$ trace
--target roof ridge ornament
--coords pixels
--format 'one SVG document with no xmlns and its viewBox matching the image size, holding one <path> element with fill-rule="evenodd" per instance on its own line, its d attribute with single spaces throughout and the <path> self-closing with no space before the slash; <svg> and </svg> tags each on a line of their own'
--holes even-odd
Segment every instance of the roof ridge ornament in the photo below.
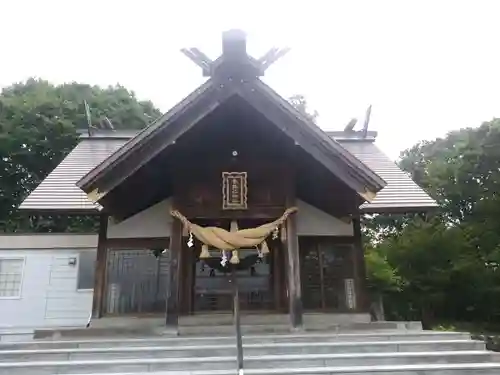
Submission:
<svg viewBox="0 0 500 375">
<path fill-rule="evenodd" d="M 259 77 L 264 75 L 265 71 L 273 64 L 289 52 L 290 48 L 281 48 L 273 47 L 258 59 L 248 55 L 246 47 L 246 33 L 239 29 L 232 29 L 222 33 L 222 54 L 215 60 L 210 59 L 208 56 L 197 48 L 184 48 L 180 51 L 197 65 L 202 68 L 203 76 L 213 77 L 219 75 L 229 76 L 238 75 Z"/>
<path fill-rule="evenodd" d="M 100 130 L 111 131 L 115 132 L 115 128 L 113 125 L 111 121 L 105 114 L 99 123 L 98 126 L 93 125 L 92 122 L 90 107 L 87 102 L 88 101 L 84 100 L 85 113 L 87 121 L 87 129 L 88 137 L 92 137 L 97 134 Z"/>
<path fill-rule="evenodd" d="M 357 131 L 355 130 L 354 129 L 358 121 L 358 119 L 357 118 L 353 118 L 348 122 L 343 131 L 353 136 L 355 135 L 358 138 L 365 139 L 368 137 L 369 133 L 368 129 L 369 125 L 372 107 L 371 103 L 367 109 L 365 115 L 362 129 Z"/>
</svg>

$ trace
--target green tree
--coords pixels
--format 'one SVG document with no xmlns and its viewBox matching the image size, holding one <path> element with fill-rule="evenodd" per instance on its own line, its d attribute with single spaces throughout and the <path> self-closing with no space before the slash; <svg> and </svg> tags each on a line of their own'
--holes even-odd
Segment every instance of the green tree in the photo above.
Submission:
<svg viewBox="0 0 500 375">
<path fill-rule="evenodd" d="M 417 215 L 406 215 L 398 217 L 377 217 L 370 222 L 371 238 L 376 240 L 376 248 L 404 280 L 401 293 L 391 295 L 388 302 L 392 308 L 387 310 L 399 311 L 400 317 L 423 319 L 427 322 L 434 320 L 474 320 L 491 321 L 500 318 L 500 198 L 500 119 L 495 119 L 476 128 L 463 129 L 449 133 L 446 137 L 419 143 L 401 154 L 400 166 L 405 170 L 438 201 L 440 208 L 430 219 L 424 220 Z"/>
<path fill-rule="evenodd" d="M 373 247 L 368 244 L 365 247 L 365 259 L 367 270 L 368 287 L 372 295 L 377 295 L 392 292 L 400 291 L 403 284 L 403 280 L 399 275 L 397 269 L 392 266 L 389 262 L 386 255 L 379 247 Z"/>
<path fill-rule="evenodd" d="M 439 202 L 439 210 L 430 214 L 375 215 L 363 217 L 368 284 L 374 301 L 383 293 L 388 317 L 394 319 L 421 319 L 428 328 L 436 321 L 451 320 L 462 320 L 491 322 L 500 319 L 500 119 L 495 119 L 476 128 L 468 128 L 451 132 L 445 137 L 430 141 L 422 141 L 401 153 L 399 164 L 417 183 Z M 301 112 L 314 120 L 317 114 L 311 114 L 304 96 L 291 97 L 290 102 Z"/>
<path fill-rule="evenodd" d="M 91 112 L 93 125 L 98 127 L 108 118 L 116 129 L 141 129 L 161 114 L 150 102 L 139 102 L 133 93 L 120 86 L 104 88 L 76 83 L 65 84 L 56 86 L 42 80 L 30 79 L 23 83 L 17 83 L 2 90 L 0 98 L 0 231 L 29 231 L 82 230 L 92 227 L 94 220 L 87 218 L 77 218 L 49 215 L 29 217 L 20 213 L 17 208 L 22 201 L 58 164 L 78 142 L 78 132 L 87 129 L 87 122 L 84 101 L 88 103 Z"/>
</svg>

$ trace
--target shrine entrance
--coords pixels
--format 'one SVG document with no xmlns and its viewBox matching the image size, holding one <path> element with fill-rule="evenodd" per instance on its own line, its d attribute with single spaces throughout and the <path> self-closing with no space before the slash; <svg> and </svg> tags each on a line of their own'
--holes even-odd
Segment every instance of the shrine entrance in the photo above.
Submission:
<svg viewBox="0 0 500 375">
<path fill-rule="evenodd" d="M 229 262 L 233 265 L 238 289 L 233 287 L 234 297 L 243 311 L 289 313 L 291 327 L 298 328 L 303 325 L 303 291 L 309 299 L 308 306 L 328 310 L 365 311 L 363 254 L 360 229 L 353 229 L 358 220 L 362 204 L 373 199 L 386 183 L 368 167 L 331 138 L 259 79 L 272 61 L 273 50 L 263 61 L 248 57 L 244 33 L 234 30 L 224 34 L 222 56 L 215 61 L 203 61 L 204 74 L 211 77 L 194 92 L 96 167 L 77 183 L 93 203 L 103 206 L 103 215 L 110 215 L 118 222 L 130 219 L 162 201 L 169 200 L 169 218 L 161 217 L 169 260 L 164 280 L 166 305 L 165 325 L 178 328 L 179 317 L 198 313 L 231 311 L 229 279 L 220 267 L 222 250 L 231 251 Z M 94 316 L 102 316 L 104 308 L 106 273 L 107 217 L 102 218 L 93 307 Z M 300 250 L 299 236 L 321 237 L 330 235 L 330 229 L 322 230 L 324 220 L 335 223 L 331 228 L 331 236 L 338 236 L 334 226 L 341 226 L 345 242 L 352 244 L 350 257 L 342 250 L 313 246 L 308 250 Z M 297 215 L 299 199 L 311 206 L 312 212 L 304 211 L 302 225 L 299 229 Z M 329 272 L 330 265 L 343 269 L 349 258 L 354 264 L 350 273 Z M 321 271 L 320 278 L 310 277 L 309 271 Z M 159 300 L 164 290 L 158 287 Z M 301 255 L 307 270 L 301 266 Z M 300 277 L 306 279 L 305 289 Z"/>
<path fill-rule="evenodd" d="M 280 240 L 269 238 L 268 243 L 270 252 L 266 254 L 260 254 L 255 248 L 239 249 L 240 262 L 236 265 L 235 274 L 238 286 L 241 310 L 246 313 L 257 313 L 284 312 L 282 307 L 285 303 L 286 294 L 283 247 Z M 197 243 L 192 249 L 184 245 L 185 262 L 190 264 L 190 269 L 184 269 L 183 279 L 187 281 L 181 301 L 181 307 L 185 315 L 213 313 L 231 313 L 233 309 L 233 299 L 230 269 L 223 266 L 222 252 L 215 250 L 209 250 L 210 258 L 200 258 L 201 248 Z M 257 226 L 257 221 L 253 220 L 249 222 L 242 220 L 238 222 L 245 226 Z"/>
<path fill-rule="evenodd" d="M 273 308 L 272 269 L 272 259 L 268 257 L 259 258 L 254 249 L 244 249 L 240 251 L 241 260 L 236 271 L 236 276 L 240 295 L 241 311 L 268 311 Z M 196 266 L 194 288 L 194 312 L 232 312 L 232 291 L 230 281 L 230 272 L 222 266 L 219 252 L 211 252 L 211 257 L 207 259 L 197 259 Z"/>
</svg>

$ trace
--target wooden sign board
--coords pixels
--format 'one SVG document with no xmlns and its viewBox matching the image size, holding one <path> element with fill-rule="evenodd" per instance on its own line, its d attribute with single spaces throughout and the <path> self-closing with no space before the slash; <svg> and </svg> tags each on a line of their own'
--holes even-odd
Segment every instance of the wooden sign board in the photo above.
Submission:
<svg viewBox="0 0 500 375">
<path fill-rule="evenodd" d="M 222 175 L 223 182 L 222 186 L 223 194 L 223 210 L 242 210 L 247 209 L 247 172 L 223 172 Z"/>
</svg>

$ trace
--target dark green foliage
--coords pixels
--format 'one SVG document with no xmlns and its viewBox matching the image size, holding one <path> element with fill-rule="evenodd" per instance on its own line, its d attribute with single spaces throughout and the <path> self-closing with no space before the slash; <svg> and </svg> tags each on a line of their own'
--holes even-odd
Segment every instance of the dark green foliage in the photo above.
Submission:
<svg viewBox="0 0 500 375">
<path fill-rule="evenodd" d="M 380 216 L 366 219 L 365 231 L 373 246 L 368 252 L 368 260 L 373 257 L 372 252 L 386 260 L 385 266 L 399 277 L 401 288 L 397 293 L 383 291 L 392 281 L 390 276 L 379 288 L 385 293 L 386 309 L 392 318 L 421 319 L 429 326 L 435 321 L 471 321 L 500 322 L 500 120 L 496 119 L 477 128 L 470 128 L 452 132 L 446 138 L 422 142 L 401 154 L 400 166 L 406 171 L 440 203 L 440 209 L 431 216 L 410 215 L 395 217 Z M 368 261 L 370 279 L 376 279 L 382 265 Z"/>
<path fill-rule="evenodd" d="M 92 230 L 96 227 L 94 218 L 71 217 L 58 215 L 52 216 L 29 217 L 19 212 L 17 208 L 22 201 L 57 165 L 77 143 L 78 136 L 77 131 L 87 129 L 84 100 L 88 102 L 91 112 L 93 125 L 99 126 L 107 115 L 116 129 L 141 129 L 161 114 L 150 102 L 138 102 L 133 93 L 120 86 L 105 88 L 75 83 L 56 86 L 42 80 L 29 79 L 26 83 L 18 83 L 4 89 L 0 97 L 0 232 L 25 231 L 49 232 L 64 231 L 81 231 Z"/>
</svg>

